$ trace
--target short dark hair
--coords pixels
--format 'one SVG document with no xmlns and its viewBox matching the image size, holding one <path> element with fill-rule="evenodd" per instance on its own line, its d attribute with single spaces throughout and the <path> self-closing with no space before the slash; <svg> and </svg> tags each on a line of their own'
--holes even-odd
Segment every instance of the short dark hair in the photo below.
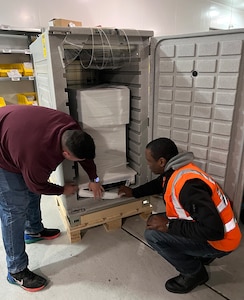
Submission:
<svg viewBox="0 0 244 300">
<path fill-rule="evenodd" d="M 87 133 L 81 130 L 66 130 L 63 135 L 63 141 L 65 145 L 72 153 L 76 158 L 81 159 L 94 159 L 95 157 L 95 144 L 93 138 Z"/>
<path fill-rule="evenodd" d="M 147 144 L 146 149 L 149 149 L 151 152 L 152 157 L 157 161 L 158 160 L 162 157 L 167 161 L 168 161 L 179 153 L 177 147 L 173 141 L 171 139 L 167 138 L 159 138 L 152 141 Z"/>
</svg>

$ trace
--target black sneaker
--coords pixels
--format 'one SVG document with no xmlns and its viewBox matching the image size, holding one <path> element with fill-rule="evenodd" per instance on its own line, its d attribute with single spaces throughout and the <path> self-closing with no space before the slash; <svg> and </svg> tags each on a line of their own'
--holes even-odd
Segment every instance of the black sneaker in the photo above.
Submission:
<svg viewBox="0 0 244 300">
<path fill-rule="evenodd" d="M 47 280 L 44 278 L 32 272 L 27 268 L 22 271 L 15 274 L 8 273 L 7 279 L 9 283 L 18 285 L 25 290 L 31 292 L 35 292 L 40 290 L 44 288 L 47 284 Z"/>
<path fill-rule="evenodd" d="M 58 229 L 48 229 L 44 228 L 40 233 L 34 234 L 24 234 L 25 243 L 27 244 L 34 243 L 41 240 L 49 240 L 57 238 L 60 234 L 60 230 Z"/>
<path fill-rule="evenodd" d="M 205 268 L 203 266 L 200 271 L 194 276 L 190 277 L 187 277 L 181 274 L 178 276 L 170 279 L 165 283 L 165 287 L 169 292 L 181 294 L 188 293 L 199 285 L 201 285 L 208 281 L 209 277 L 207 272 Z"/>
</svg>

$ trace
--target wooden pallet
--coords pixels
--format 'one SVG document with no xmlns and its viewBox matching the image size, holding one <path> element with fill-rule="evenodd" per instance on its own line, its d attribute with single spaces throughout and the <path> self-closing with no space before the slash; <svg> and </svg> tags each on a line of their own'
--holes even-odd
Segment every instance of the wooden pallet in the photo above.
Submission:
<svg viewBox="0 0 244 300">
<path fill-rule="evenodd" d="M 80 216 L 80 224 L 75 226 L 70 225 L 68 216 L 65 208 L 63 204 L 61 199 L 58 197 L 56 197 L 57 203 L 61 216 L 67 231 L 67 234 L 71 243 L 74 243 L 80 241 L 82 237 L 82 230 L 100 225 L 102 225 L 105 227 L 106 231 L 110 231 L 121 228 L 123 218 L 139 214 L 145 221 L 152 212 L 152 206 L 149 201 L 145 201 L 145 199 L 137 199 L 133 202 L 128 203 L 114 207 L 95 212 L 85 215 Z"/>
</svg>

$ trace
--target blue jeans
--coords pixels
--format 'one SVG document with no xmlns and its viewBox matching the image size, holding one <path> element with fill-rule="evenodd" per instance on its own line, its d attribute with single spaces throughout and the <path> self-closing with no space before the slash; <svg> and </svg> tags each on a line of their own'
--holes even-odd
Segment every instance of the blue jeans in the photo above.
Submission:
<svg viewBox="0 0 244 300">
<path fill-rule="evenodd" d="M 26 185 L 24 180 L 21 174 L 12 173 L 0 168 L 0 215 L 3 241 L 6 253 L 7 266 L 9 273 L 16 273 L 21 271 L 28 266 L 28 257 L 25 250 L 24 232 L 29 233 L 37 233 L 43 230 L 44 228 L 41 217 L 40 202 L 41 195 L 36 194 L 30 191 Z"/>
<path fill-rule="evenodd" d="M 193 276 L 200 271 L 202 267 L 202 263 L 201 258 L 219 258 L 226 255 L 231 252 L 226 252 L 220 251 L 214 248 L 206 242 L 196 241 L 186 238 L 179 236 L 173 235 L 155 230 L 146 229 L 144 234 L 146 239 L 150 246 L 154 249 L 165 259 L 172 265 L 175 267 L 177 271 L 186 276 Z"/>
</svg>

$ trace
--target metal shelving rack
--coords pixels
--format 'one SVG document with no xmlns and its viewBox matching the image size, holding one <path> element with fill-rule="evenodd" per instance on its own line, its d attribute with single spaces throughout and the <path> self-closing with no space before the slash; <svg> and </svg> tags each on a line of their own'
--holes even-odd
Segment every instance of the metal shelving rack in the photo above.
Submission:
<svg viewBox="0 0 244 300">
<path fill-rule="evenodd" d="M 29 45 L 33 42 L 36 37 L 42 33 L 41 29 L 33 28 L 20 28 L 14 27 L 7 25 L 0 25 L 0 64 L 11 63 L 31 62 L 31 58 L 30 54 Z M 13 92 L 19 93 L 26 92 L 26 91 L 30 92 L 35 90 L 34 84 L 35 76 L 16 76 L 12 77 L 0 77 L 1 94 L 0 96 L 4 97 L 9 104 L 16 104 L 15 95 Z"/>
</svg>

